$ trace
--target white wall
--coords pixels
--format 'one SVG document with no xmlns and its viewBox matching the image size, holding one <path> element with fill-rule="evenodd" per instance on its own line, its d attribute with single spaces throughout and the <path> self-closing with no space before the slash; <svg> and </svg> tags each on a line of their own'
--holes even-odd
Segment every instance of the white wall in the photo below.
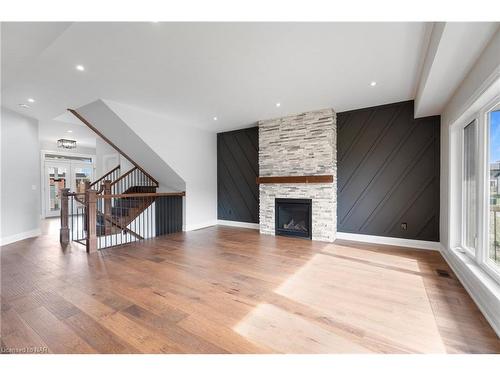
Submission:
<svg viewBox="0 0 500 375">
<path fill-rule="evenodd" d="M 186 231 L 216 224 L 217 216 L 217 150 L 216 133 L 202 130 L 174 122 L 164 118 L 120 103 L 105 101 L 107 105 L 183 179 L 186 185 L 185 212 Z"/>
<path fill-rule="evenodd" d="M 0 212 L 1 218 L 0 241 L 2 245 L 22 239 L 38 235 L 40 231 L 40 161 L 38 130 L 38 121 L 21 115 L 2 107 L 1 112 L 1 205 Z"/>
<path fill-rule="evenodd" d="M 132 160 L 158 181 L 160 185 L 167 188 L 171 191 L 185 191 L 185 182 L 173 168 L 152 149 L 150 145 L 143 140 L 139 135 L 102 100 L 97 100 L 77 109 L 78 113 L 95 127 L 99 132 Z"/>
<path fill-rule="evenodd" d="M 454 249 L 461 246 L 461 208 L 462 200 L 459 187 L 462 182 L 461 177 L 461 127 L 472 120 L 472 116 L 492 99 L 500 93 L 500 28 L 493 37 L 475 64 L 448 103 L 441 116 L 441 155 L 440 236 L 443 249 L 442 254 L 457 276 L 495 331 L 500 338 L 500 286 L 474 261 L 468 256 Z"/>
<path fill-rule="evenodd" d="M 450 171 L 449 167 L 450 159 L 450 127 L 461 118 L 465 120 L 471 107 L 500 75 L 500 28 L 499 28 L 474 65 L 447 104 L 441 116 L 441 178 L 440 182 L 441 186 L 440 201 L 440 240 L 445 249 L 449 249 L 451 245 L 450 232 L 450 223 L 451 209 L 449 201 L 450 181 Z M 463 52 L 466 53 L 466 47 Z"/>
<path fill-rule="evenodd" d="M 101 137 L 96 136 L 96 163 L 95 176 L 94 180 L 96 180 L 103 176 L 106 173 L 110 171 L 106 166 L 106 158 L 116 158 L 117 162 L 120 163 L 120 156 L 118 152 L 106 142 L 100 138 Z"/>
</svg>

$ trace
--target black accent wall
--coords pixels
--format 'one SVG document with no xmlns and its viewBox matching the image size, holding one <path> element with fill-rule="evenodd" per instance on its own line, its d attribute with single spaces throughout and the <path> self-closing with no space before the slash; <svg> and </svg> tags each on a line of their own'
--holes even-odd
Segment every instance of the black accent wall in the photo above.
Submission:
<svg viewBox="0 0 500 375">
<path fill-rule="evenodd" d="M 183 201 L 182 203 L 183 198 L 179 196 L 163 196 L 155 198 L 155 216 L 156 236 L 157 236 L 180 232 L 182 231 L 183 217 Z"/>
<path fill-rule="evenodd" d="M 259 223 L 259 210 L 258 206 L 259 194 L 256 178 L 258 174 L 258 127 L 250 128 L 217 134 L 217 149 L 218 219 L 254 223 Z"/>
<path fill-rule="evenodd" d="M 433 241 L 439 241 L 439 202 L 440 116 L 414 119 L 414 101 L 397 103 L 337 113 L 337 167 L 338 183 L 337 212 L 338 231 L 352 233 Z M 217 134 L 218 156 L 218 219 L 258 223 L 258 186 L 255 182 L 258 172 L 258 127 Z"/>
<path fill-rule="evenodd" d="M 414 101 L 397 103 L 337 113 L 337 125 L 338 201 L 337 205 L 338 219 L 338 231 L 363 234 L 433 241 L 439 241 L 439 178 L 440 148 L 440 116 L 414 119 Z"/>
</svg>

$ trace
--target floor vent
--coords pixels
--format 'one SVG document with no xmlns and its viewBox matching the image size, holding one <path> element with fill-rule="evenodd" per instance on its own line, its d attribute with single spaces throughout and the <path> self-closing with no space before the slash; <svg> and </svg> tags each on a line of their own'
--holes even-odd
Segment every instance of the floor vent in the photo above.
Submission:
<svg viewBox="0 0 500 375">
<path fill-rule="evenodd" d="M 438 276 L 447 278 L 451 278 L 451 277 L 450 273 L 446 270 L 438 269 L 436 269 L 436 271 L 438 275 Z"/>
</svg>

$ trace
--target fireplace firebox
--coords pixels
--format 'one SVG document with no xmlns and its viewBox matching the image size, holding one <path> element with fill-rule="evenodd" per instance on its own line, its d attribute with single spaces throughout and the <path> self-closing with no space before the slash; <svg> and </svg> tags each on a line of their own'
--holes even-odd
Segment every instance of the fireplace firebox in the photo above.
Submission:
<svg viewBox="0 0 500 375">
<path fill-rule="evenodd" d="M 275 198 L 275 235 L 301 237 L 311 239 L 312 237 L 312 232 L 311 228 L 312 224 L 312 200 L 310 199 Z"/>
</svg>

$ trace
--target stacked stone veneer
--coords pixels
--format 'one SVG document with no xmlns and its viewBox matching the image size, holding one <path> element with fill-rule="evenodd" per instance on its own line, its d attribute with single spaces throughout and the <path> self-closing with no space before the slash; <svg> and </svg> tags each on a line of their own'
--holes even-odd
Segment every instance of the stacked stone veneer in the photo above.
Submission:
<svg viewBox="0 0 500 375">
<path fill-rule="evenodd" d="M 260 218 L 260 233 L 275 235 L 275 198 L 300 198 L 312 199 L 312 240 L 335 241 L 336 232 L 336 113 L 331 109 L 303 113 L 292 116 L 259 122 L 259 173 L 260 177 L 285 176 L 321 175 L 334 175 L 334 183 L 308 184 L 260 184 L 259 188 L 260 202 L 259 214 Z"/>
</svg>

